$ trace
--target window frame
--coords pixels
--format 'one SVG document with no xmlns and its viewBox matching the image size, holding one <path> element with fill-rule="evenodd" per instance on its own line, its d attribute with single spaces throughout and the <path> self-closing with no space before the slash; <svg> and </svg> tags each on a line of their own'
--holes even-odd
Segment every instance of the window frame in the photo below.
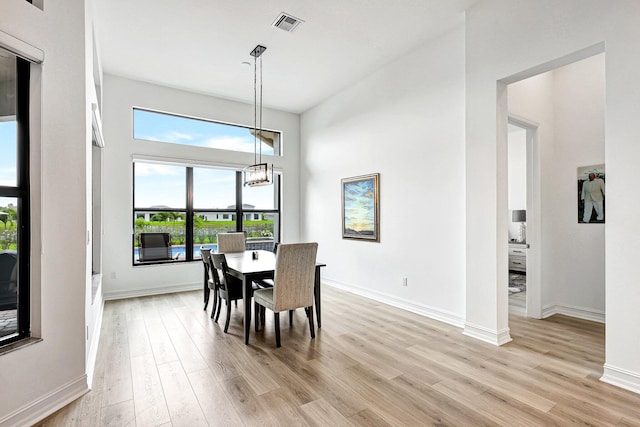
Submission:
<svg viewBox="0 0 640 427">
<path fill-rule="evenodd" d="M 132 114 L 132 120 L 133 124 L 132 129 L 132 139 L 138 141 L 144 141 L 167 144 L 188 146 L 190 147 L 207 148 L 202 146 L 186 144 L 182 144 L 174 142 L 151 139 L 139 138 L 136 137 L 136 125 L 135 114 L 136 110 L 155 114 L 180 118 L 198 121 L 237 128 L 241 128 L 249 130 L 255 129 L 253 127 L 249 126 L 215 120 L 208 119 L 180 114 L 156 110 L 148 108 L 138 107 L 133 107 Z M 283 136 L 281 131 L 265 128 L 263 126 L 262 130 L 268 132 L 274 133 L 279 135 L 277 146 L 277 151 L 275 144 L 273 148 L 275 154 L 262 154 L 263 156 L 272 157 L 283 157 Z M 209 148 L 219 150 L 228 151 L 236 153 L 248 153 L 247 151 L 233 150 L 234 149 L 219 148 Z"/>
<path fill-rule="evenodd" d="M 243 179 L 243 171 L 235 168 L 231 169 L 235 172 L 235 208 L 226 209 L 216 208 L 193 208 L 193 194 L 194 188 L 193 169 L 201 167 L 216 169 L 229 169 L 222 166 L 217 167 L 208 165 L 185 165 L 181 163 L 162 162 L 161 164 L 184 167 L 186 171 L 185 185 L 186 189 L 186 208 L 148 208 L 135 206 L 136 183 L 135 166 L 137 162 L 144 163 L 149 161 L 142 159 L 134 159 L 132 163 L 133 180 L 132 203 L 132 242 L 131 251 L 132 267 L 200 261 L 200 258 L 194 257 L 194 244 L 195 240 L 194 215 L 199 215 L 205 213 L 220 213 L 229 215 L 229 221 L 235 221 L 236 232 L 243 232 L 244 215 L 256 213 L 271 213 L 277 215 L 278 219 L 277 224 L 274 224 L 274 241 L 279 243 L 281 234 L 282 222 L 281 201 L 282 197 L 281 172 L 275 172 L 273 185 L 277 203 L 275 209 L 244 209 L 242 197 Z M 136 226 L 136 220 L 141 212 L 174 212 L 185 213 L 185 258 L 181 259 L 144 262 L 136 262 L 135 252 Z"/>
<path fill-rule="evenodd" d="M 15 187 L 9 186 L 0 186 L 0 197 L 9 197 L 17 199 L 17 236 L 18 258 L 17 263 L 18 273 L 17 296 L 17 328 L 16 333 L 0 338 L 0 347 L 27 338 L 31 336 L 30 320 L 31 312 L 31 304 L 30 297 L 31 291 L 30 268 L 31 262 L 30 258 L 31 249 L 30 176 L 30 88 L 31 62 L 15 55 L 16 63 L 16 153 L 17 181 Z"/>
</svg>

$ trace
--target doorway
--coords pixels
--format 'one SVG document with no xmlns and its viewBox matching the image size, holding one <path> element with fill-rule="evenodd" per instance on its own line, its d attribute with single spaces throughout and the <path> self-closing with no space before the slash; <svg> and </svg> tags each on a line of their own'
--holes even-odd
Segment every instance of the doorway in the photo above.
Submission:
<svg viewBox="0 0 640 427">
<path fill-rule="evenodd" d="M 537 140 L 538 123 L 520 117 L 510 116 L 508 120 L 508 187 L 509 227 L 508 232 L 509 246 L 509 254 L 508 271 L 509 313 L 540 319 L 542 315 L 540 308 L 540 297 L 539 250 L 540 246 L 539 201 L 540 186 L 538 144 Z"/>
<path fill-rule="evenodd" d="M 605 59 L 602 53 L 563 64 L 544 73 L 508 82 L 506 86 L 508 104 L 506 121 L 511 125 L 526 130 L 527 191 L 526 204 L 526 290 L 524 314 L 529 317 L 544 318 L 557 314 L 604 322 L 605 265 L 604 252 L 605 223 L 583 223 L 578 220 L 579 195 L 578 190 L 579 172 L 584 166 L 604 164 L 604 109 L 605 101 L 604 81 Z M 504 133 L 505 148 L 509 151 L 508 132 Z M 512 212 L 503 227 L 512 226 Z M 521 203 L 516 209 L 521 210 Z"/>
<path fill-rule="evenodd" d="M 537 144 L 538 124 L 530 120 L 512 115 L 508 119 L 508 206 L 509 210 L 508 243 L 509 258 L 508 271 L 509 313 L 536 318 L 542 318 L 540 299 L 541 292 L 539 259 L 540 237 L 539 161 Z"/>
</svg>

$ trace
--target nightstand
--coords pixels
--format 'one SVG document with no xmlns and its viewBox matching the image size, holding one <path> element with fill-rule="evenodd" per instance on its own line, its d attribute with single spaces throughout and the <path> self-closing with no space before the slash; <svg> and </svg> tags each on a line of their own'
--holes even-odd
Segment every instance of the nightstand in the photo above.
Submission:
<svg viewBox="0 0 640 427">
<path fill-rule="evenodd" d="M 526 272 L 526 256 L 527 252 L 528 244 L 524 243 L 509 242 L 508 246 L 509 254 L 509 270 L 511 271 Z"/>
</svg>

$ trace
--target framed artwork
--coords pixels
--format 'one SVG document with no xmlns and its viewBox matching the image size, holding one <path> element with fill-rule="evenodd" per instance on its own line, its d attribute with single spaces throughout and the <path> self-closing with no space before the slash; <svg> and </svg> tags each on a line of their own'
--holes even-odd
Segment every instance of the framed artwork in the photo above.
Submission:
<svg viewBox="0 0 640 427">
<path fill-rule="evenodd" d="M 599 223 L 601 224 L 605 222 L 605 164 L 578 167 L 577 172 L 578 217 L 578 223 Z"/>
<path fill-rule="evenodd" d="M 345 239 L 355 239 L 379 242 L 379 173 L 372 174 L 342 179 L 342 237 Z"/>
</svg>

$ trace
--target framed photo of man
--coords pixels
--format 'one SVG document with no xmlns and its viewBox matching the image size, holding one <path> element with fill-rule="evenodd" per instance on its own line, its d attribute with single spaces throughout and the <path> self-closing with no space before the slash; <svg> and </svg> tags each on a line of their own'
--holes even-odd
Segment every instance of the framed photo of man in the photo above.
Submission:
<svg viewBox="0 0 640 427">
<path fill-rule="evenodd" d="M 578 223 L 605 223 L 605 164 L 578 167 L 577 172 L 578 217 Z"/>
</svg>

